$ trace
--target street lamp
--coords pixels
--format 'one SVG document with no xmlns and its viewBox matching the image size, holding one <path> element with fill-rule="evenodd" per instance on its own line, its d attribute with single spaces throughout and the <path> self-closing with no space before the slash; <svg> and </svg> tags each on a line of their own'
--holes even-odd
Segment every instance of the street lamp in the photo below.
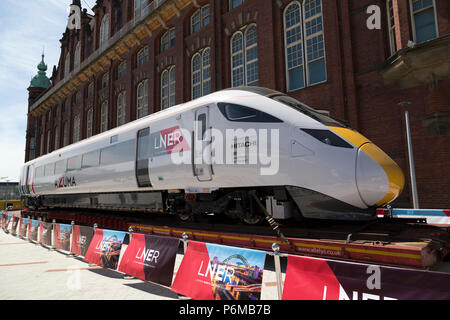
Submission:
<svg viewBox="0 0 450 320">
<path fill-rule="evenodd" d="M 417 190 L 415 170 L 413 153 L 412 146 L 412 141 L 411 137 L 410 126 L 408 106 L 412 103 L 408 101 L 404 101 L 397 104 L 400 106 L 405 108 L 405 118 L 407 138 L 408 154 L 410 171 L 411 191 L 412 191 L 413 207 L 415 209 L 419 209 L 418 194 Z"/>
</svg>

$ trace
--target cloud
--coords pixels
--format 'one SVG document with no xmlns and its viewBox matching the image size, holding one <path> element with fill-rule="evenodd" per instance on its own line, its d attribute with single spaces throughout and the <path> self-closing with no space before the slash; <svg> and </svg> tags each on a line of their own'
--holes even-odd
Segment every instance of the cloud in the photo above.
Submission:
<svg viewBox="0 0 450 320">
<path fill-rule="evenodd" d="M 51 76 L 53 65 L 58 64 L 60 53 L 60 40 L 67 24 L 68 10 L 71 0 L 36 0 L 32 1 L 2 0 L 0 6 L 0 65 L 0 177 L 8 176 L 10 180 L 18 180 L 21 165 L 25 162 L 25 143 L 28 102 L 28 93 L 27 89 L 33 76 L 37 74 L 37 66 L 40 62 L 43 49 L 45 46 L 45 60 L 48 66 L 47 76 Z"/>
</svg>

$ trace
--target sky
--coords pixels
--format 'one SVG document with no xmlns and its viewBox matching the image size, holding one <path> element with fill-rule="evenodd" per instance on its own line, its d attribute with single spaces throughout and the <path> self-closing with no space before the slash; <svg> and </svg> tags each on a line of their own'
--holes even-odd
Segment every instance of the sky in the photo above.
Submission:
<svg viewBox="0 0 450 320">
<path fill-rule="evenodd" d="M 47 76 L 50 77 L 54 66 L 58 63 L 60 52 L 60 40 L 67 24 L 71 0 L 0 0 L 0 7 L 0 182 L 9 181 L 15 182 L 19 181 L 20 171 L 25 159 L 25 141 L 28 106 L 28 88 L 31 80 L 37 73 L 37 66 L 40 62 L 43 49 L 45 53 L 45 62 L 48 67 Z M 82 0 L 83 7 L 95 4 L 95 0 Z"/>
</svg>

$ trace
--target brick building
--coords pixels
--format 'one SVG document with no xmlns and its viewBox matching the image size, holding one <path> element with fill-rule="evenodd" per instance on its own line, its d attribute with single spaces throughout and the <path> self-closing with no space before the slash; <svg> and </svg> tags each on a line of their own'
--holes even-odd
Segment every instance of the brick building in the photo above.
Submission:
<svg viewBox="0 0 450 320">
<path fill-rule="evenodd" d="M 242 85 L 257 85 L 284 92 L 315 108 L 329 111 L 331 115 L 348 121 L 350 125 L 376 143 L 402 167 L 407 177 L 407 186 L 394 205 L 409 207 L 411 203 L 404 112 L 399 102 L 409 102 L 419 201 L 422 208 L 450 207 L 450 167 L 447 162 L 450 157 L 450 2 L 446 0 L 123 0 L 97 0 L 91 15 L 81 8 L 80 0 L 72 0 L 73 13 L 81 12 L 81 20 L 68 20 L 80 23 L 79 28 L 69 23 L 61 40 L 61 53 L 58 65 L 53 68 L 49 84 L 44 61 L 38 66 L 39 73 L 29 87 L 29 106 L 26 147 L 26 161 L 146 115 L 220 89 Z"/>
</svg>

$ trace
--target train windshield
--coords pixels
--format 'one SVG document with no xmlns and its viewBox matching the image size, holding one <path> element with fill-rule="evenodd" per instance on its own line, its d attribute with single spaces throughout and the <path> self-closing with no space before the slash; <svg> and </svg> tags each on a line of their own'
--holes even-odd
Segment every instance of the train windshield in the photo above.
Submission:
<svg viewBox="0 0 450 320">
<path fill-rule="evenodd" d="M 325 114 L 321 113 L 316 110 L 301 103 L 295 99 L 287 95 L 279 94 L 280 95 L 275 95 L 267 96 L 270 98 L 293 108 L 314 119 L 327 126 L 341 127 L 345 128 L 349 127 L 344 121 L 335 119 L 332 117 Z"/>
</svg>

